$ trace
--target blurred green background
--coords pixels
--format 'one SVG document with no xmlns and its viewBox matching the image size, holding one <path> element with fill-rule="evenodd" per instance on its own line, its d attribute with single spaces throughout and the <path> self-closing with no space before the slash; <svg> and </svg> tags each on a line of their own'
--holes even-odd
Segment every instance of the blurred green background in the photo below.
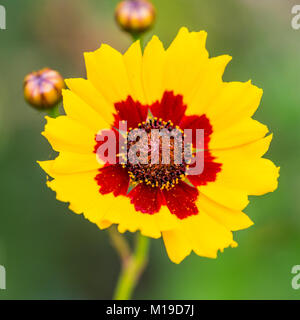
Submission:
<svg viewBox="0 0 300 320">
<path fill-rule="evenodd" d="M 0 290 L 0 299 L 110 299 L 119 273 L 119 261 L 105 231 L 101 231 L 82 217 L 71 213 L 66 205 L 55 200 L 55 194 L 45 186 L 45 175 L 35 161 L 54 157 L 50 147 L 40 134 L 44 125 L 43 115 L 27 106 L 23 100 L 22 91 L 22 80 L 28 72 L 47 66 L 58 70 L 66 77 L 85 77 L 83 52 L 94 50 L 104 41 L 124 53 L 131 39 L 117 28 L 113 16 L 117 0 L 1 0 L 7 11 L 7 31 L 0 30 L 0 264 L 5 266 L 7 273 L 7 291 Z M 161 239 L 152 241 L 150 263 L 135 293 L 134 298 L 145 299 L 300 299 L 300 292 L 291 288 L 292 266 L 300 263 L 300 172 L 299 168 L 300 150 L 300 32 L 291 28 L 291 8 L 298 1 L 276 0 L 155 0 L 158 16 L 156 27 L 146 35 L 148 39 L 155 32 L 167 47 L 182 25 L 192 30 L 204 29 L 209 32 L 207 45 L 211 55 L 228 54 L 234 56 L 223 78 L 228 81 L 245 81 L 251 78 L 255 84 L 264 89 L 262 104 L 255 117 L 267 125 L 275 135 L 268 156 L 282 169 L 278 191 L 258 198 L 254 198 L 246 211 L 255 222 L 254 226 L 247 230 L 234 233 L 240 247 L 233 249 L 228 249 L 215 260 L 205 259 L 192 254 L 179 265 L 172 264 L 167 256 Z"/>
</svg>

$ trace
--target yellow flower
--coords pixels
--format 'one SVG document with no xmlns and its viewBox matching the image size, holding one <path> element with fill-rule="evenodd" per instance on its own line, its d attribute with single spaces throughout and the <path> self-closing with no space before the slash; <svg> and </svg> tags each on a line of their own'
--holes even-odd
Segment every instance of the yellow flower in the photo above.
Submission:
<svg viewBox="0 0 300 320">
<path fill-rule="evenodd" d="M 95 223 L 102 229 L 117 223 L 119 232 L 140 230 L 143 235 L 154 238 L 163 237 L 168 255 L 173 262 L 179 263 L 193 251 L 200 256 L 215 258 L 218 251 L 230 246 L 236 246 L 232 232 L 249 227 L 254 223 L 241 211 L 248 205 L 248 195 L 261 195 L 276 189 L 279 169 L 269 160 L 262 157 L 268 149 L 273 135 L 266 136 L 268 128 L 252 118 L 261 100 L 262 90 L 248 82 L 223 82 L 222 77 L 225 67 L 232 58 L 226 55 L 210 58 L 205 48 L 206 32 L 189 32 L 186 28 L 182 28 L 169 48 L 165 50 L 159 39 L 155 35 L 147 45 L 143 55 L 138 41 L 133 44 L 124 55 L 107 45 L 102 45 L 100 49 L 85 55 L 87 79 L 70 79 L 66 81 L 70 90 L 64 90 L 63 96 L 66 115 L 53 119 L 49 118 L 43 134 L 59 154 L 55 160 L 40 162 L 41 166 L 53 179 L 46 184 L 56 192 L 58 200 L 70 203 L 70 209 Z M 120 132 L 119 123 L 122 119 L 127 121 L 129 132 L 136 128 L 198 129 L 204 129 L 204 171 L 197 175 L 189 175 L 187 162 L 181 165 L 148 165 L 102 163 L 96 151 L 103 143 L 99 137 L 105 132 Z M 194 156 L 199 152 L 194 148 Z"/>
</svg>

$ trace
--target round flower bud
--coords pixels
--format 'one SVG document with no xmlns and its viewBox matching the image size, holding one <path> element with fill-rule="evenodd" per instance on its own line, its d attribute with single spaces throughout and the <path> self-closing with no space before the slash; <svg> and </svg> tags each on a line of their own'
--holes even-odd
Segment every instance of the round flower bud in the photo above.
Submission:
<svg viewBox="0 0 300 320">
<path fill-rule="evenodd" d="M 48 68 L 44 68 L 44 69 L 31 73 L 26 76 L 24 80 L 24 96 L 26 101 L 33 107 L 41 110 L 50 109 L 52 108 L 60 102 L 62 98 L 62 91 L 65 87 L 64 79 L 58 72 Z"/>
<path fill-rule="evenodd" d="M 135 34 L 139 34 L 144 32 L 153 26 L 155 18 L 155 9 L 151 2 L 147 0 L 124 0 L 117 5 L 115 13 L 116 20 L 122 29 L 130 33 Z"/>
</svg>

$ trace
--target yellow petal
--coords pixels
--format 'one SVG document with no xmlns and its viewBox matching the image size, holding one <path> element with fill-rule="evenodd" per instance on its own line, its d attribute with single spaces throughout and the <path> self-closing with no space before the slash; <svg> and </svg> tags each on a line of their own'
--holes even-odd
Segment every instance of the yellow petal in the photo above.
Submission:
<svg viewBox="0 0 300 320">
<path fill-rule="evenodd" d="M 103 195 L 99 193 L 99 187 L 94 179 L 98 173 L 98 170 L 71 174 L 58 174 L 53 172 L 52 167 L 52 163 L 49 161 L 40 162 L 41 167 L 54 178 L 52 181 L 48 181 L 47 184 L 52 190 L 56 192 L 56 196 L 57 200 L 70 203 L 69 208 L 71 210 L 78 214 L 83 213 L 85 217 L 92 222 L 97 224 L 101 222 L 103 218 L 116 202 L 113 194 Z"/>
<path fill-rule="evenodd" d="M 271 192 L 277 189 L 278 184 L 279 170 L 270 160 L 262 158 L 260 159 L 250 159 L 252 160 L 237 158 L 230 161 L 224 161 L 222 167 L 222 171 L 218 175 L 218 181 L 226 187 L 233 188 L 237 188 L 245 191 L 249 195 L 262 195 L 266 193 Z"/>
<path fill-rule="evenodd" d="M 96 133 L 74 120 L 73 120 L 66 116 L 60 116 L 55 119 L 48 117 L 44 117 L 47 119 L 47 123 L 45 127 L 45 131 L 42 133 L 48 140 L 52 146 L 54 150 L 59 151 L 65 151 L 77 153 L 92 153 L 95 145 L 95 139 Z"/>
<path fill-rule="evenodd" d="M 98 170 L 86 172 L 66 175 L 60 175 L 49 172 L 54 179 L 52 181 L 48 181 L 47 184 L 52 190 L 56 192 L 57 200 L 65 202 L 70 202 L 73 211 L 77 213 L 87 213 L 87 209 L 92 206 L 100 195 L 98 186 L 94 178 L 96 177 Z M 99 207 L 99 220 L 101 216 L 100 214 L 103 207 Z M 45 163 L 42 162 L 42 167 L 47 170 Z"/>
<path fill-rule="evenodd" d="M 273 137 L 273 134 L 271 134 L 266 137 L 250 143 L 231 148 L 229 149 L 231 150 L 225 149 L 213 150 L 212 152 L 213 156 L 214 156 L 224 161 L 230 161 L 235 158 L 240 158 L 242 157 L 247 159 L 252 158 L 259 158 L 263 156 L 268 150 Z"/>
<path fill-rule="evenodd" d="M 102 164 L 99 163 L 97 159 L 96 154 L 92 153 L 86 154 L 73 153 L 64 151 L 60 152 L 59 156 L 54 160 L 38 162 L 47 173 L 51 176 L 54 176 L 51 174 L 69 174 L 82 172 L 95 170 L 101 167 Z"/>
<path fill-rule="evenodd" d="M 190 81 L 186 81 L 185 83 L 182 83 L 182 91 L 184 94 L 184 100 L 188 107 L 187 112 L 188 115 L 201 114 L 206 113 L 209 105 L 218 95 L 224 85 L 222 78 L 225 68 L 232 58 L 227 55 L 220 56 L 209 59 L 207 63 L 203 64 L 196 74 L 195 69 L 189 73 L 190 77 Z"/>
<path fill-rule="evenodd" d="M 158 226 L 155 219 L 154 215 L 146 214 L 135 210 L 134 205 L 130 203 L 130 199 L 128 197 L 120 196 L 113 200 L 109 209 L 106 213 L 102 218 L 102 220 L 110 223 L 118 225 L 118 231 L 122 233 L 126 231 L 134 232 L 140 230 L 142 235 L 154 238 L 159 238 L 161 235 L 161 231 Z"/>
<path fill-rule="evenodd" d="M 144 91 L 142 84 L 142 53 L 140 43 L 140 41 L 135 41 L 130 47 L 124 55 L 124 61 L 127 72 L 130 85 L 133 99 L 138 101 L 144 104 L 146 103 Z"/>
<path fill-rule="evenodd" d="M 167 206 L 162 206 L 159 212 L 154 215 L 155 220 L 158 227 L 161 231 L 170 230 L 178 227 L 179 225 L 179 221 L 177 217 L 175 215 L 171 214 Z"/>
<path fill-rule="evenodd" d="M 95 132 L 99 132 L 97 131 L 104 129 L 109 128 L 105 120 L 101 117 L 99 113 L 98 113 L 74 93 L 69 90 L 63 90 L 63 103 L 66 114 L 72 119 L 76 120 L 80 123 L 85 125 L 90 128 Z"/>
<path fill-rule="evenodd" d="M 232 233 L 226 226 L 216 220 L 216 217 L 212 218 L 203 211 L 202 211 L 196 216 L 192 216 L 182 220 L 178 228 L 171 230 L 162 232 L 163 238 L 168 255 L 171 261 L 175 263 L 180 263 L 185 257 L 189 255 L 192 249 L 197 255 L 216 259 L 218 250 L 222 251 L 229 246 L 236 247 L 237 243 L 233 240 Z M 228 224 L 232 225 L 232 221 Z"/>
<path fill-rule="evenodd" d="M 103 230 L 108 228 L 113 224 L 110 222 L 105 220 L 101 220 L 101 221 L 96 223 L 101 230 Z"/>
<path fill-rule="evenodd" d="M 261 195 L 275 190 L 278 186 L 279 168 L 274 165 L 271 161 L 260 157 L 266 153 L 272 138 L 272 135 L 253 143 L 247 144 L 238 148 L 227 149 L 225 150 L 214 150 L 213 154 L 216 158 L 216 161 L 222 162 L 222 170 L 218 174 L 217 179 L 218 183 L 222 184 L 226 187 L 231 188 L 237 188 L 246 192 L 250 195 Z"/>
<path fill-rule="evenodd" d="M 130 93 L 130 89 L 127 72 L 124 62 L 122 54 L 108 45 L 104 44 L 98 49 L 94 52 L 89 52 L 84 54 L 87 72 L 87 77 L 92 83 L 106 99 L 109 103 L 113 104 L 120 101 L 125 100 Z"/>
<path fill-rule="evenodd" d="M 123 233 L 127 231 L 134 232 L 140 230 L 142 235 L 147 236 L 153 238 L 159 238 L 161 235 L 161 231 L 169 230 L 175 228 L 179 227 L 179 221 L 176 216 L 172 215 L 166 206 L 162 207 L 160 211 L 153 215 L 136 211 L 134 205 L 130 201 L 129 197 L 119 196 L 112 201 L 111 207 L 107 212 L 102 218 L 103 222 L 110 224 L 117 224 L 119 232 Z"/>
<path fill-rule="evenodd" d="M 162 232 L 162 234 L 166 250 L 171 261 L 177 264 L 178 264 L 186 257 L 191 253 L 191 245 L 185 234 L 181 228 L 176 229 Z"/>
<path fill-rule="evenodd" d="M 231 209 L 221 205 L 212 200 L 208 198 L 203 194 L 201 192 L 197 200 L 197 206 L 200 212 L 204 212 L 220 224 L 225 226 L 228 230 L 235 231 L 243 229 L 250 227 L 253 223 L 249 217 L 241 211 Z"/>
<path fill-rule="evenodd" d="M 89 80 L 78 78 L 70 79 L 65 80 L 66 84 L 71 90 L 73 92 L 79 97 L 87 104 L 97 112 L 98 112 L 108 125 L 110 125 L 114 122 L 113 114 L 115 111 L 113 104 L 107 102 L 103 96 L 92 84 Z"/>
<path fill-rule="evenodd" d="M 252 84 L 251 81 L 245 83 L 239 82 L 234 82 L 224 83 L 219 92 L 210 103 L 206 105 L 205 112 L 208 117 L 212 121 L 213 127 L 215 131 L 223 130 L 246 118 L 251 117 L 259 106 L 263 91 Z"/>
<path fill-rule="evenodd" d="M 166 54 L 162 44 L 160 40 L 154 35 L 151 41 L 147 45 L 145 49 L 143 57 L 142 70 L 142 79 L 147 103 L 151 104 L 158 100 L 161 100 L 163 93 L 166 90 L 163 86 L 163 67 L 165 63 Z"/>
<path fill-rule="evenodd" d="M 212 133 L 210 142 L 209 143 L 209 150 L 221 149 L 225 149 L 232 148 L 254 142 L 264 137 L 269 131 L 267 127 L 259 122 L 251 118 L 242 119 L 235 124 L 223 130 L 219 131 L 213 128 L 214 132 Z M 212 126 L 214 123 L 212 120 Z"/>
<path fill-rule="evenodd" d="M 236 246 L 236 243 L 233 239 L 232 233 L 227 228 L 220 224 L 203 212 L 201 212 L 196 216 L 192 216 L 187 218 L 182 221 L 182 227 L 185 234 L 191 244 L 193 250 L 196 254 L 200 256 L 212 258 L 216 258 L 218 250 L 224 251 L 222 250 L 229 246 Z"/>
<path fill-rule="evenodd" d="M 164 75 L 164 84 L 167 90 L 172 91 L 176 94 L 184 94 L 185 99 L 186 89 L 188 89 L 188 93 L 195 85 L 195 80 L 199 76 L 200 72 L 208 62 L 208 53 L 205 47 L 205 45 L 207 34 L 203 31 L 190 33 L 187 28 L 182 27 L 168 49 L 166 51 L 166 59 Z"/>
<path fill-rule="evenodd" d="M 219 178 L 220 173 L 218 173 L 217 180 L 214 182 L 208 183 L 207 185 L 201 186 L 198 189 L 200 193 L 202 193 L 209 198 L 224 206 L 232 209 L 241 211 L 249 204 L 247 192 L 243 190 L 237 188 L 233 188 L 226 185 Z"/>
</svg>

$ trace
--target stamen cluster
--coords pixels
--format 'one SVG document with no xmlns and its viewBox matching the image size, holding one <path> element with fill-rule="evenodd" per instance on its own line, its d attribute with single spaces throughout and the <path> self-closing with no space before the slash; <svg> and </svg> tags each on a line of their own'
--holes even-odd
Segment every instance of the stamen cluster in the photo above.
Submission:
<svg viewBox="0 0 300 320">
<path fill-rule="evenodd" d="M 184 180 L 186 175 L 186 170 L 189 166 L 184 158 L 184 137 L 183 132 L 179 127 L 174 125 L 171 121 L 166 121 L 153 117 L 155 118 L 150 118 L 146 121 L 138 124 L 138 128 L 135 129 L 129 128 L 128 135 L 136 130 L 143 130 L 147 134 L 145 142 L 146 149 L 145 153 L 138 152 L 137 155 L 140 161 L 136 163 L 127 162 L 123 167 L 127 168 L 132 184 L 143 183 L 152 187 L 157 187 L 168 190 L 178 184 L 180 180 Z M 127 155 L 130 149 L 140 140 L 139 137 L 134 141 L 127 141 Z M 163 142 L 164 133 L 166 136 L 169 132 L 170 136 L 169 144 L 166 147 Z M 165 162 L 163 157 L 164 151 L 169 153 L 169 162 Z M 152 153 L 155 149 L 158 157 L 154 163 L 153 162 Z M 159 139 L 152 139 L 154 134 L 160 132 Z M 176 159 L 180 159 L 182 161 L 176 161 Z"/>
</svg>

